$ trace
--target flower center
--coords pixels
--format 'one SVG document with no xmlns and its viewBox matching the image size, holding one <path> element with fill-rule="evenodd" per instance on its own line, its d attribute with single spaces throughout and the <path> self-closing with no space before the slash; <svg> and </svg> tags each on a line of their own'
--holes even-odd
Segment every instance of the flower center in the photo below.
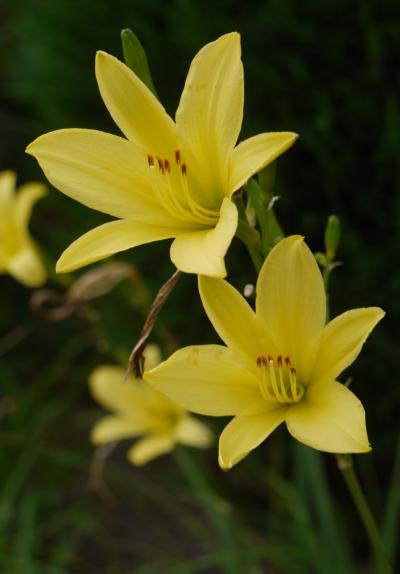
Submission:
<svg viewBox="0 0 400 574">
<path fill-rule="evenodd" d="M 190 192 L 188 181 L 188 172 L 186 163 L 182 161 L 182 155 L 179 149 L 174 152 L 174 160 L 160 158 L 159 156 L 147 155 L 148 162 L 154 194 L 164 207 L 173 217 L 188 221 L 193 220 L 206 225 L 214 224 L 218 218 L 219 214 L 200 205 Z"/>
<path fill-rule="evenodd" d="M 269 355 L 267 356 L 261 356 L 257 358 L 257 366 L 260 373 L 259 384 L 261 393 L 264 399 L 269 400 L 274 399 L 280 403 L 294 403 L 300 401 L 304 393 L 304 387 L 297 381 L 296 370 L 292 365 L 289 357 L 283 357 L 280 355 L 275 358 Z"/>
</svg>

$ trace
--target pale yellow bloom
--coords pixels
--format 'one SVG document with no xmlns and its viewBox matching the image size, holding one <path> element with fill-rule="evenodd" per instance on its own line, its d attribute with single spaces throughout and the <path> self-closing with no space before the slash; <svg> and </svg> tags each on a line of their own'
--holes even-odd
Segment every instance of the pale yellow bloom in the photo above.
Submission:
<svg viewBox="0 0 400 574">
<path fill-rule="evenodd" d="M 72 129 L 59 130 L 40 137 L 26 148 L 38 161 L 50 182 L 65 194 L 92 208 L 119 218 L 94 229 L 76 240 L 62 255 L 57 265 L 57 272 L 70 271 L 135 246 L 163 239 L 174 238 L 171 248 L 171 259 L 178 269 L 187 272 L 222 277 L 226 275 L 224 257 L 236 231 L 238 215 L 232 196 L 249 178 L 289 148 L 298 136 L 290 132 L 263 133 L 245 140 L 235 147 L 242 125 L 244 89 L 239 34 L 230 33 L 203 47 L 191 64 L 174 122 L 153 94 L 127 66 L 105 52 L 98 52 L 96 59 L 96 75 L 101 95 L 112 117 L 127 139 L 94 130 Z"/>
<path fill-rule="evenodd" d="M 46 273 L 28 229 L 29 221 L 32 209 L 35 202 L 46 194 L 46 188 L 38 183 L 25 183 L 16 193 L 16 174 L 11 171 L 2 171 L 0 175 L 0 273 L 8 273 L 23 284 L 29 287 L 39 287 L 46 281 Z"/>
<path fill-rule="evenodd" d="M 131 376 L 124 384 L 125 372 L 122 368 L 106 364 L 95 369 L 90 378 L 90 388 L 95 400 L 114 413 L 99 420 L 92 429 L 91 437 L 94 444 L 102 444 L 128 438 L 134 438 L 144 435 L 128 452 L 128 458 L 134 465 L 141 465 L 156 457 L 171 452 L 178 443 L 192 447 L 205 448 L 210 445 L 212 438 L 211 433 L 207 426 L 187 413 L 187 411 L 170 400 L 143 380 L 136 380 Z M 149 345 L 145 351 L 146 364 L 151 368 L 158 364 L 160 357 L 157 347 Z"/>
<path fill-rule="evenodd" d="M 235 416 L 221 434 L 219 446 L 219 461 L 222 468 L 230 468 L 266 439 L 277 426 L 284 422 L 292 436 L 307 445 L 319 450 L 337 453 L 362 453 L 370 450 L 362 404 L 350 390 L 336 380 L 340 373 L 354 361 L 371 331 L 384 314 L 381 309 L 372 307 L 347 311 L 326 324 L 326 300 L 323 281 L 314 257 L 300 236 L 292 236 L 283 240 L 271 251 L 262 268 L 258 280 L 255 312 L 234 288 L 222 279 L 199 277 L 199 288 L 204 307 L 214 327 L 227 346 L 210 345 L 182 348 L 159 366 L 145 374 L 145 378 L 169 397 L 191 411 L 202 414 L 218 416 Z"/>
</svg>

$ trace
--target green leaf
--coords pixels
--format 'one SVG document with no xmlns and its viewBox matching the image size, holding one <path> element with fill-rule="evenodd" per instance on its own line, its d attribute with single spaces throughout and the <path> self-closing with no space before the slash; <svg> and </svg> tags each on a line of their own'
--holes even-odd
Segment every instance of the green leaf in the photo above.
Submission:
<svg viewBox="0 0 400 574">
<path fill-rule="evenodd" d="M 123 53 L 125 62 L 130 68 L 146 85 L 153 93 L 157 97 L 157 93 L 153 83 L 146 53 L 140 41 L 131 29 L 128 28 L 121 31 L 121 37 Z"/>
</svg>

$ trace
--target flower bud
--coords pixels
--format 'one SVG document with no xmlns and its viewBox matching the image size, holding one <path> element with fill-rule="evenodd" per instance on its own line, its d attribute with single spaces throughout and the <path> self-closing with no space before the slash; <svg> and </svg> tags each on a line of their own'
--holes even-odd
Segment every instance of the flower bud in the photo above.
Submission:
<svg viewBox="0 0 400 574">
<path fill-rule="evenodd" d="M 331 261 L 335 258 L 336 254 L 340 241 L 341 226 L 339 218 L 335 215 L 331 215 L 328 219 L 326 227 L 325 232 L 324 238 L 327 258 Z"/>
</svg>

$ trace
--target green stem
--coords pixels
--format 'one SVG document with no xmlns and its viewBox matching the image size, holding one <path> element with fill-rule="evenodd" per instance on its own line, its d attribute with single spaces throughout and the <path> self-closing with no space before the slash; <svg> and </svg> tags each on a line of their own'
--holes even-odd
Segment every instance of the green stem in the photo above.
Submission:
<svg viewBox="0 0 400 574">
<path fill-rule="evenodd" d="M 352 459 L 350 455 L 337 454 L 336 456 L 338 467 L 342 474 L 359 514 L 359 516 L 364 526 L 376 556 L 377 561 L 385 574 L 395 574 L 389 561 L 386 549 L 383 543 L 376 523 L 363 492 L 357 477 L 354 471 Z"/>
<path fill-rule="evenodd" d="M 258 231 L 250 226 L 246 221 L 246 216 L 244 203 L 242 197 L 237 197 L 236 204 L 238 209 L 239 215 L 238 225 L 236 235 L 246 246 L 257 274 L 258 275 L 263 263 L 266 254 Z"/>
<path fill-rule="evenodd" d="M 328 323 L 330 316 L 330 300 L 328 288 L 329 284 L 329 281 L 331 270 L 328 265 L 324 267 L 323 272 L 323 278 L 326 295 L 326 323 Z"/>
<path fill-rule="evenodd" d="M 202 506 L 204 511 L 211 523 L 215 533 L 219 539 L 223 550 L 222 559 L 224 570 L 229 574 L 238 574 L 242 571 L 240 565 L 235 543 L 232 536 L 232 530 L 228 520 L 228 516 L 222 509 L 218 507 L 218 499 L 216 495 L 210 487 L 195 460 L 190 454 L 188 450 L 183 447 L 177 447 L 174 452 L 177 463 L 188 484 Z"/>
</svg>

